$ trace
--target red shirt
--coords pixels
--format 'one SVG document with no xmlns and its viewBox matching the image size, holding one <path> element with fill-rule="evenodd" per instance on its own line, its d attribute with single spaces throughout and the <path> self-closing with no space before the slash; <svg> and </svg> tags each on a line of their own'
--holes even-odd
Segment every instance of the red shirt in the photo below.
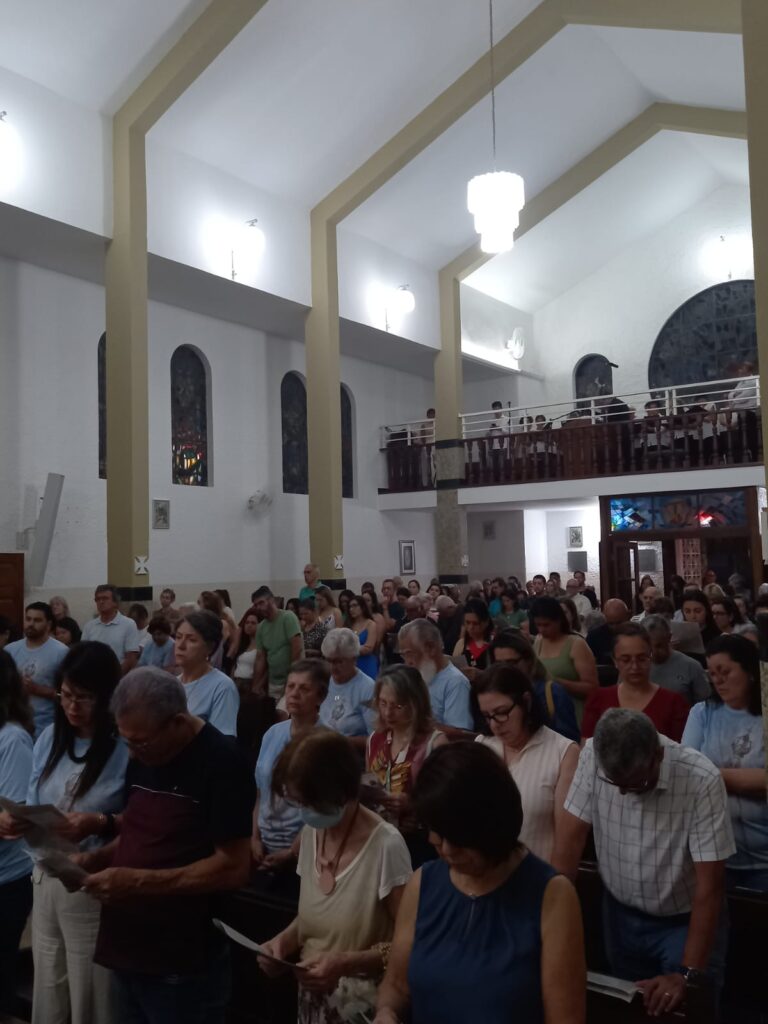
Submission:
<svg viewBox="0 0 768 1024">
<path fill-rule="evenodd" d="M 643 711 L 652 721 L 659 732 L 673 741 L 680 742 L 690 708 L 688 702 L 679 694 L 659 686 L 657 690 Z M 606 687 L 600 687 L 592 691 L 586 702 L 581 729 L 582 739 L 592 738 L 597 723 L 604 711 L 620 706 L 618 685 Z"/>
</svg>

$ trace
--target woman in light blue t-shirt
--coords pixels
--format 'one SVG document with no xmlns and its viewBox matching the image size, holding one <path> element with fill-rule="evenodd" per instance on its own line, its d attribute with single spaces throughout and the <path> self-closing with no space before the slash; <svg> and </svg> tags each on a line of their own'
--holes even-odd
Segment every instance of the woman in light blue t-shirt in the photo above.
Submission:
<svg viewBox="0 0 768 1024">
<path fill-rule="evenodd" d="M 7 829 L 12 823 L 9 815 L 0 813 L 0 1009 L 12 1010 L 15 998 L 17 950 L 32 903 L 32 890 L 30 878 L 32 864 L 23 840 L 5 841 Z M 17 803 L 25 802 L 31 770 L 34 726 L 32 710 L 18 670 L 11 656 L 0 650 L 0 795 Z"/>
<path fill-rule="evenodd" d="M 708 668 L 715 692 L 712 698 L 692 706 L 682 738 L 682 743 L 703 753 L 720 769 L 728 794 L 729 808 L 737 851 L 726 863 L 727 884 L 768 892 L 768 808 L 765 797 L 765 747 L 761 704 L 759 655 L 756 645 L 742 636 L 724 634 L 711 642 L 706 649 Z"/>
<path fill-rule="evenodd" d="M 180 621 L 176 631 L 175 654 L 176 663 L 181 669 L 180 681 L 184 685 L 190 714 L 198 716 L 226 735 L 236 736 L 240 699 L 238 691 L 232 680 L 218 669 L 211 667 L 210 659 L 222 642 L 223 629 L 221 620 L 211 611 L 203 610 L 189 613 Z"/>
<path fill-rule="evenodd" d="M 34 747 L 32 771 L 26 800 L 27 804 L 53 804 L 67 819 L 58 831 L 62 838 L 79 845 L 82 851 L 111 840 L 115 835 L 114 816 L 123 809 L 128 750 L 117 736 L 110 710 L 111 697 L 120 679 L 120 664 L 111 648 L 97 640 L 73 645 L 62 662 L 56 682 L 57 698 L 54 723 L 43 730 Z M 100 904 L 82 891 L 68 892 L 61 881 L 36 866 L 33 871 L 32 947 L 34 966 L 32 1024 L 43 1024 L 70 1019 L 71 1024 L 92 1024 L 93 1020 L 110 1024 L 114 1019 L 109 971 L 92 964 L 100 918 Z"/>
</svg>

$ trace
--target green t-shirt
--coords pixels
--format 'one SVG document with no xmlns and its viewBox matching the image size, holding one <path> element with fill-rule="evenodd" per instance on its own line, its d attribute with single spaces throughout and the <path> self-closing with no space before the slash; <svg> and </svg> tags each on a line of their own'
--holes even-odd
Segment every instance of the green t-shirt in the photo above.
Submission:
<svg viewBox="0 0 768 1024">
<path fill-rule="evenodd" d="M 303 586 L 299 593 L 299 602 L 310 598 L 315 598 L 317 587 Z"/>
<path fill-rule="evenodd" d="M 509 613 L 502 613 L 494 618 L 494 622 L 499 629 L 508 628 L 515 628 L 520 629 L 523 624 L 528 618 L 528 614 L 525 610 L 519 609 L 518 611 Z"/>
<path fill-rule="evenodd" d="M 279 610 L 273 621 L 264 620 L 259 624 L 256 635 L 256 649 L 265 651 L 267 659 L 270 696 L 281 697 L 286 682 L 291 663 L 291 639 L 297 635 L 301 635 L 301 629 L 298 619 L 293 612 Z"/>
</svg>

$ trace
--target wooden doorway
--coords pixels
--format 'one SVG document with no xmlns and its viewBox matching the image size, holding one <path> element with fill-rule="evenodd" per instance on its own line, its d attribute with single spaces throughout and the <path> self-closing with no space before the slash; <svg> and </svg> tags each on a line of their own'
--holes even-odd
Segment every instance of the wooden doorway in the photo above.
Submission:
<svg viewBox="0 0 768 1024">
<path fill-rule="evenodd" d="M 21 632 L 23 625 L 24 593 L 24 555 L 20 553 L 0 554 L 0 615 L 8 618 L 16 631 Z"/>
</svg>

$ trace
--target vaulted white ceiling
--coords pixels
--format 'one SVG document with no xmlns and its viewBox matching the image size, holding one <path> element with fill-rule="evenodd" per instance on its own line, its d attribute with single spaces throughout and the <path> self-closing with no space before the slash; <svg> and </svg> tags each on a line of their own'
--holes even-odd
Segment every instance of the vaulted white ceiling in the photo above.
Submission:
<svg viewBox="0 0 768 1024">
<path fill-rule="evenodd" d="M 154 128 L 152 138 L 308 210 L 375 151 L 488 50 L 487 0 L 271 0 Z M 498 166 L 522 172 L 531 198 L 655 101 L 744 109 L 743 65 L 740 36 L 583 27 L 567 27 L 497 88 Z M 514 305 L 533 310 L 602 264 L 624 246 L 688 208 L 720 184 L 748 184 L 745 144 L 731 140 L 663 133 L 526 235 L 512 253 L 489 262 L 471 283 Z M 111 113 L 207 4 L 203 0 L 0 0 L 0 64 L 92 109 Z M 342 230 L 356 232 L 435 271 L 476 240 L 466 206 L 466 181 L 491 166 L 489 100 L 478 104 L 346 220 Z M 538 0 L 495 0 L 497 39 L 535 9 Z"/>
</svg>

